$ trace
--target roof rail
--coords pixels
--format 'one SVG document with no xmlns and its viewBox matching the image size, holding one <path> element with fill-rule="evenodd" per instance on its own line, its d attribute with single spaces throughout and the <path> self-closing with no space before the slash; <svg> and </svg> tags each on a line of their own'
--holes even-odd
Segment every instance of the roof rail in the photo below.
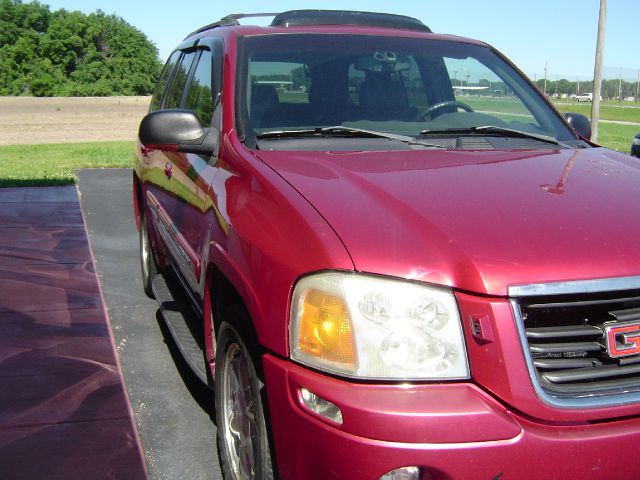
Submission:
<svg viewBox="0 0 640 480">
<path fill-rule="evenodd" d="M 284 12 L 276 16 L 270 25 L 275 26 L 286 26 L 329 25 L 353 25 L 383 27 L 428 32 L 432 32 L 426 25 L 416 18 L 402 15 L 370 12 L 335 10 L 293 10 Z"/>
<path fill-rule="evenodd" d="M 237 21 L 242 18 L 261 17 L 275 17 L 279 15 L 279 13 L 251 13 L 247 14 L 241 13 L 237 13 L 235 14 L 231 14 L 224 17 L 217 21 L 199 28 L 185 37 L 188 38 L 196 34 L 215 28 L 223 26 L 232 26 L 241 24 Z"/>
<path fill-rule="evenodd" d="M 382 27 L 417 31 L 430 33 L 431 31 L 424 23 L 417 19 L 412 17 L 401 15 L 371 12 L 338 10 L 293 10 L 280 13 L 253 13 L 245 14 L 241 13 L 227 15 L 218 21 L 204 26 L 189 34 L 186 38 L 217 27 L 239 25 L 238 19 L 257 17 L 274 17 L 271 26 L 282 26 L 286 27 L 294 26 L 329 25 L 352 25 Z"/>
</svg>

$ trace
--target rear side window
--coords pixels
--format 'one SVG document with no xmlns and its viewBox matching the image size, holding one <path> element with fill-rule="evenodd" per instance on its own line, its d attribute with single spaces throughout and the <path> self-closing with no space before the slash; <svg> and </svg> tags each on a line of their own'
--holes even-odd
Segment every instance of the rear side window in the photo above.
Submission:
<svg viewBox="0 0 640 480">
<path fill-rule="evenodd" d="M 168 93 L 166 100 L 164 103 L 164 108 L 179 108 L 183 92 L 191 66 L 196 55 L 196 51 L 192 51 L 184 54 L 176 71 L 173 82 Z"/>
<path fill-rule="evenodd" d="M 170 56 L 162 71 L 155 88 L 151 102 L 150 111 L 154 111 L 159 109 L 161 104 L 164 91 L 180 55 L 181 51 L 175 51 Z"/>
<path fill-rule="evenodd" d="M 194 111 L 204 126 L 210 126 L 213 113 L 212 73 L 212 63 L 211 52 L 204 50 L 201 55 L 188 90 L 184 108 Z"/>
</svg>

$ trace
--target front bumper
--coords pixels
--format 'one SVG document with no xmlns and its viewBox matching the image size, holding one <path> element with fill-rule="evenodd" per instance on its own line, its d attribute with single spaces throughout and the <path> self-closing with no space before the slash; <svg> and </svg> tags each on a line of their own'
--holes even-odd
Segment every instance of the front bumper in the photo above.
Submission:
<svg viewBox="0 0 640 480">
<path fill-rule="evenodd" d="M 555 425 L 537 423 L 510 411 L 481 389 L 469 382 L 433 385 L 390 385 L 351 383 L 314 372 L 285 360 L 266 355 L 263 361 L 275 453 L 281 480 L 296 479 L 341 479 L 376 480 L 389 471 L 399 467 L 416 465 L 421 467 L 424 480 L 522 479 L 637 479 L 637 446 L 640 441 L 640 418 L 595 424 Z M 305 388 L 341 408 L 344 420 L 342 425 L 334 424 L 305 408 L 300 399 L 300 388 Z"/>
</svg>

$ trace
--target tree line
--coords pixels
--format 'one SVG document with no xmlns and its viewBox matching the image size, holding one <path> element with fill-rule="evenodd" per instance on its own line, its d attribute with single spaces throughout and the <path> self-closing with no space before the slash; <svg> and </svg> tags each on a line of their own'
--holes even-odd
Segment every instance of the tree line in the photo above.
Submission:
<svg viewBox="0 0 640 480">
<path fill-rule="evenodd" d="M 20 0 L 0 0 L 0 95 L 70 96 L 146 95 L 151 92 L 161 68 L 157 50 L 144 34 L 118 16 L 106 14 L 100 10 L 87 15 L 77 11 L 57 10 L 52 12 L 48 5 L 43 5 L 36 1 L 24 3 Z"/>
</svg>

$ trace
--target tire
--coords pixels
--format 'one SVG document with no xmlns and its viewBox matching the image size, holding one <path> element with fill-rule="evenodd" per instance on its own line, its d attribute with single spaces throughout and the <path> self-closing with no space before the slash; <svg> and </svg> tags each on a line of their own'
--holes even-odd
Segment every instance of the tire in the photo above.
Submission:
<svg viewBox="0 0 640 480">
<path fill-rule="evenodd" d="M 259 377 L 252 357 L 243 338 L 231 322 L 225 321 L 221 324 L 217 337 L 215 381 L 215 395 L 218 455 L 224 480 L 273 480 L 274 476 L 272 467 L 268 432 L 264 415 L 263 389 L 264 385 Z M 243 310 L 232 308 L 224 320 L 231 319 L 235 325 L 238 319 L 248 321 L 248 317 Z"/>
<path fill-rule="evenodd" d="M 145 294 L 152 299 L 155 298 L 152 288 L 152 283 L 154 278 L 158 273 L 157 265 L 155 259 L 155 255 L 150 241 L 146 224 L 145 218 L 141 217 L 139 232 L 139 241 L 140 259 L 142 283 Z"/>
</svg>

